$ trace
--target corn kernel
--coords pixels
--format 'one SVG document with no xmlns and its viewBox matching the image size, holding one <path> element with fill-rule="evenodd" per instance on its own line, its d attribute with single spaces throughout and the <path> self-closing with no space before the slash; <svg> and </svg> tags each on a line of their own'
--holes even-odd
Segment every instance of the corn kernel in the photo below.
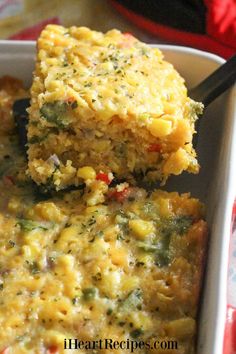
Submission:
<svg viewBox="0 0 236 354">
<path fill-rule="evenodd" d="M 140 255 L 137 259 L 137 264 L 140 264 L 141 267 L 141 265 L 150 266 L 153 262 L 153 256 L 152 254 L 148 254 L 147 253 Z"/>
<path fill-rule="evenodd" d="M 111 247 L 109 254 L 111 258 L 113 264 L 123 267 L 127 267 L 128 265 L 128 260 L 129 260 L 127 251 L 125 248 L 121 248 L 113 247 L 112 249 Z"/>
<path fill-rule="evenodd" d="M 15 310 L 14 313 L 12 316 L 7 315 L 4 325 L 5 323 L 6 328 L 14 328 L 14 327 L 16 328 L 21 326 L 22 322 L 22 316 L 21 318 L 20 313 L 18 316 Z M 4 354 L 4 351 L 3 352 Z"/>
<path fill-rule="evenodd" d="M 161 138 L 166 136 L 170 134 L 172 130 L 172 122 L 168 120 L 165 120 L 161 118 L 157 118 L 159 119 L 154 119 L 148 127 L 149 130 L 152 135 L 156 137 Z"/>
<path fill-rule="evenodd" d="M 56 345 L 60 347 L 62 350 L 65 337 L 64 333 L 61 333 L 57 331 L 53 330 L 48 330 L 46 333 L 44 340 L 46 344 L 51 345 Z"/>
<path fill-rule="evenodd" d="M 96 213 L 97 216 L 101 216 L 99 215 L 106 216 L 104 215 L 108 214 L 108 207 L 105 205 L 96 205 L 94 206 L 88 206 L 85 210 L 86 215 L 90 215 L 94 213 Z"/>
<path fill-rule="evenodd" d="M 137 238 L 142 240 L 146 238 L 149 234 L 153 233 L 155 230 L 153 223 L 148 221 L 140 220 L 130 220 L 129 222 L 129 226 Z"/>
<path fill-rule="evenodd" d="M 15 199 L 14 197 L 10 199 L 8 203 L 8 210 L 11 212 L 15 212 L 19 211 L 19 209 L 21 205 L 20 200 L 16 198 Z"/>
<path fill-rule="evenodd" d="M 170 200 L 167 198 L 161 198 L 158 200 L 159 208 L 159 209 L 161 216 L 166 217 L 170 217 L 172 213 L 171 209 Z"/>
<path fill-rule="evenodd" d="M 71 243 L 76 243 L 78 239 L 78 228 L 74 226 L 69 226 L 71 227 L 66 228 L 61 232 L 60 237 L 57 243 L 57 248 L 63 250 L 69 245 L 73 244 Z"/>
<path fill-rule="evenodd" d="M 190 121 L 186 120 L 182 120 L 177 123 L 177 126 L 171 137 L 173 141 L 177 141 L 179 145 L 179 146 L 183 146 L 187 143 L 192 141 L 192 132 L 191 125 Z"/>
<path fill-rule="evenodd" d="M 32 257 L 31 247 L 27 245 L 23 245 L 21 251 L 22 251 L 22 255 L 25 259 L 29 258 L 28 259 Z"/>
<path fill-rule="evenodd" d="M 135 328 L 141 328 L 144 330 L 149 330 L 152 325 L 151 319 L 145 313 L 141 311 L 132 311 L 130 314 L 130 322 L 132 322 Z"/>
<path fill-rule="evenodd" d="M 170 154 L 170 156 L 166 161 L 163 167 L 163 171 L 165 175 L 173 174 L 175 175 L 179 175 L 184 170 L 186 170 L 189 164 L 189 156 L 187 152 L 184 149 L 180 148 L 175 152 Z"/>
<path fill-rule="evenodd" d="M 59 257 L 58 258 L 58 262 L 57 260 L 58 266 L 59 266 L 63 269 L 65 270 L 63 271 L 69 270 L 73 271 L 74 261 L 74 257 L 70 255 L 66 254 L 68 255 L 63 255 Z"/>
<path fill-rule="evenodd" d="M 136 276 L 123 276 L 121 283 L 122 285 L 122 291 L 129 293 L 135 289 L 137 289 L 140 285 L 140 279 Z"/>
<path fill-rule="evenodd" d="M 86 202 L 87 206 L 95 206 L 98 204 L 103 203 L 105 199 L 104 194 L 107 192 L 108 188 L 107 184 L 102 181 L 95 180 L 90 186 L 90 191 L 84 194 L 84 198 Z"/>
<path fill-rule="evenodd" d="M 44 202 L 46 203 L 41 203 L 36 206 L 35 209 L 35 214 L 46 220 L 54 222 L 61 222 L 63 221 L 65 217 L 59 208 L 52 202 Z"/>
<path fill-rule="evenodd" d="M 117 293 L 120 291 L 121 281 L 121 273 L 118 271 L 112 271 L 106 272 L 104 271 L 102 278 L 102 279 L 99 283 L 99 287 L 102 292 L 104 292 L 105 295 L 113 299 L 117 297 Z"/>
<path fill-rule="evenodd" d="M 65 228 L 61 233 L 60 238 L 67 240 L 72 239 L 78 235 L 78 228 L 74 226 L 72 226 Z"/>
<path fill-rule="evenodd" d="M 83 179 L 86 180 L 91 179 L 95 179 L 96 177 L 96 173 L 94 169 L 92 167 L 88 166 L 84 166 L 84 167 L 78 169 L 77 174 L 78 177 Z"/>
</svg>

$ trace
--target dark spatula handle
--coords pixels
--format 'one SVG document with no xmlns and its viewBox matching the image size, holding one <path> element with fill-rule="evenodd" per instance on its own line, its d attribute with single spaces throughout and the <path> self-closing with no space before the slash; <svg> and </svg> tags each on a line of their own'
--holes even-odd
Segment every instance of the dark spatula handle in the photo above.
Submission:
<svg viewBox="0 0 236 354">
<path fill-rule="evenodd" d="M 189 90 L 189 96 L 196 101 L 202 102 L 206 107 L 215 99 L 235 83 L 236 79 L 236 55 L 232 56 L 226 63 L 221 66 L 209 76 L 198 85 L 195 87 Z"/>
</svg>

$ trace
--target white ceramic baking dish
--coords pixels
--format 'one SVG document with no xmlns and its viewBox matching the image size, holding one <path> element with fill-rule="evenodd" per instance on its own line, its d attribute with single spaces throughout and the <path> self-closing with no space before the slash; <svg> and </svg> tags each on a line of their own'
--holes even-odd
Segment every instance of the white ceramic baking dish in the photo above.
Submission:
<svg viewBox="0 0 236 354">
<path fill-rule="evenodd" d="M 170 190 L 176 190 L 180 192 L 190 192 L 206 203 L 207 220 L 210 228 L 210 236 L 207 263 L 207 269 L 204 281 L 201 299 L 201 311 L 198 334 L 198 354 L 221 354 L 223 350 L 223 338 L 226 310 L 226 288 L 231 216 L 233 201 L 236 194 L 236 106 L 235 99 L 236 89 L 235 87 L 219 98 L 208 108 L 202 120 L 197 148 L 201 167 L 200 174 L 196 176 L 188 174 L 177 177 L 173 177 L 166 187 Z M 160 45 L 159 47 L 164 52 L 166 59 L 173 63 L 176 68 L 186 80 L 188 87 L 195 85 L 216 69 L 220 65 L 224 63 L 223 59 L 214 55 L 193 49 L 182 47 Z M 22 79 L 26 86 L 30 86 L 34 63 L 35 43 L 22 41 L 0 41 L 0 76 L 8 74 Z"/>
</svg>

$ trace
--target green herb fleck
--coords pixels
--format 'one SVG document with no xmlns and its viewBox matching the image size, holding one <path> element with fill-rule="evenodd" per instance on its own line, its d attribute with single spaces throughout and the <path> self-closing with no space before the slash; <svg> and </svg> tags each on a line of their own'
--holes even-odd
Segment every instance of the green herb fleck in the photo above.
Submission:
<svg viewBox="0 0 236 354">
<path fill-rule="evenodd" d="M 117 236 L 117 240 L 121 241 L 125 240 L 125 238 L 122 233 L 119 233 Z"/>
<path fill-rule="evenodd" d="M 104 237 L 104 232 L 103 231 L 99 231 L 97 234 L 98 237 L 100 238 Z"/>
<path fill-rule="evenodd" d="M 92 276 L 92 279 L 95 281 L 100 281 L 102 279 L 102 275 L 101 272 L 100 272 L 96 273 L 96 274 Z"/>
<path fill-rule="evenodd" d="M 108 308 L 108 309 L 106 313 L 108 316 L 112 314 L 113 310 L 112 308 Z"/>
<path fill-rule="evenodd" d="M 34 275 L 40 273 L 40 270 L 37 262 L 36 261 L 30 262 L 28 261 L 29 270 L 33 276 Z"/>
<path fill-rule="evenodd" d="M 140 51 L 141 55 L 148 57 L 147 58 L 149 57 L 148 50 L 148 49 L 143 47 L 143 49 L 142 47 Z"/>
<path fill-rule="evenodd" d="M 143 213 L 144 211 L 145 215 L 149 215 L 152 216 L 155 210 L 154 204 L 151 202 L 146 202 L 143 207 Z"/>
<path fill-rule="evenodd" d="M 53 225 L 47 226 L 43 225 L 40 223 L 35 221 L 24 219 L 18 219 L 17 224 L 18 225 L 21 227 L 21 230 L 29 232 L 33 230 L 38 228 L 44 230 L 49 230 L 52 226 Z"/>
<path fill-rule="evenodd" d="M 198 118 L 198 116 L 203 114 L 204 109 L 204 105 L 202 103 L 193 101 L 194 100 L 190 100 L 189 106 L 189 110 L 187 114 L 187 117 L 190 121 L 195 122 Z"/>
<path fill-rule="evenodd" d="M 24 334 L 25 335 L 16 336 L 16 341 L 19 342 L 23 341 L 24 340 L 26 335 Z"/>
<path fill-rule="evenodd" d="M 146 252 L 154 252 L 158 250 L 159 248 L 160 250 L 160 246 L 157 244 L 149 244 L 141 241 L 140 240 L 137 244 L 138 247 Z"/>
<path fill-rule="evenodd" d="M 142 293 L 141 289 L 137 288 L 128 294 L 127 298 L 122 302 L 120 306 L 120 310 L 125 311 L 129 311 L 137 309 L 137 307 L 141 306 L 143 302 Z"/>
<path fill-rule="evenodd" d="M 75 109 L 79 106 L 78 105 L 77 101 L 73 101 L 71 105 L 72 110 L 73 109 Z"/>
<path fill-rule="evenodd" d="M 55 257 L 50 256 L 48 259 L 49 262 L 51 266 L 54 265 L 56 260 Z"/>
<path fill-rule="evenodd" d="M 65 128 L 69 123 L 67 115 L 68 111 L 69 104 L 67 102 L 61 101 L 55 101 L 53 102 L 48 102 L 43 104 L 40 110 L 40 112 L 41 116 L 49 122 L 54 124 L 58 126 L 60 128 Z"/>
<path fill-rule="evenodd" d="M 92 216 L 88 221 L 88 226 L 92 226 L 93 225 L 96 223 L 96 220 L 94 216 Z"/>
<path fill-rule="evenodd" d="M 72 299 L 72 303 L 73 305 L 77 305 L 79 301 L 79 298 L 77 296 Z"/>
<path fill-rule="evenodd" d="M 11 240 L 8 241 L 8 242 L 11 248 L 15 247 L 15 242 Z"/>
<path fill-rule="evenodd" d="M 157 266 L 162 267 L 169 265 L 170 261 L 171 261 L 170 257 L 169 250 L 158 250 L 160 251 L 156 252 L 156 260 L 155 262 Z"/>
<path fill-rule="evenodd" d="M 86 288 L 82 290 L 83 294 L 83 299 L 86 301 L 90 301 L 94 299 L 97 291 L 96 292 L 96 288 Z"/>
<path fill-rule="evenodd" d="M 122 321 L 121 321 L 117 323 L 119 324 L 118 325 L 122 327 L 124 326 L 126 322 Z"/>
<path fill-rule="evenodd" d="M 175 233 L 181 235 L 182 235 L 187 232 L 192 223 L 193 219 L 189 216 L 183 215 L 179 215 L 181 216 L 175 216 L 177 217 L 167 219 L 163 224 L 162 233 L 164 236 Z"/>
<path fill-rule="evenodd" d="M 135 339 L 140 337 L 144 332 L 141 328 L 140 329 L 136 329 L 131 332 L 130 331 L 130 336 Z"/>
<path fill-rule="evenodd" d="M 171 256 L 169 248 L 171 240 L 172 234 L 177 234 L 181 236 L 187 232 L 192 223 L 192 219 L 190 216 L 182 215 L 162 220 L 162 224 L 160 225 L 160 229 L 161 239 L 157 245 L 152 245 L 147 247 L 146 251 L 150 251 L 155 252 L 155 262 L 157 266 L 162 267 L 169 265 L 171 261 Z M 145 250 L 144 246 L 143 249 Z"/>
<path fill-rule="evenodd" d="M 33 144 L 40 143 L 46 139 L 48 135 L 41 136 L 37 136 L 35 135 L 28 139 L 28 144 Z"/>
</svg>

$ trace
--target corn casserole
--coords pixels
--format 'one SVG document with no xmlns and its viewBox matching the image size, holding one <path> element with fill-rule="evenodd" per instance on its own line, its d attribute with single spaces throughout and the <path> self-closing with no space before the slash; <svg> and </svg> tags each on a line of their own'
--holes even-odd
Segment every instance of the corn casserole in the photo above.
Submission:
<svg viewBox="0 0 236 354">
<path fill-rule="evenodd" d="M 0 81 L 0 116 L 4 125 L 0 131 L 0 322 L 0 354 L 55 354 L 79 352 L 63 349 L 65 338 L 77 338 L 86 341 L 104 338 L 119 340 L 145 341 L 151 344 L 156 340 L 174 340 L 179 344 L 176 350 L 147 349 L 134 351 L 138 353 L 174 354 L 193 354 L 196 331 L 196 319 L 205 250 L 207 228 L 203 218 L 204 212 L 202 204 L 188 194 L 169 193 L 161 190 L 150 192 L 131 186 L 126 182 L 116 185 L 112 183 L 113 176 L 104 172 L 96 172 L 92 166 L 79 167 L 77 173 L 84 184 L 83 190 L 52 192 L 51 196 L 40 194 L 27 173 L 27 160 L 20 149 L 11 113 L 11 105 L 14 99 L 27 96 L 17 80 L 6 78 Z M 80 350 L 81 354 L 86 353 L 122 354 L 123 350 Z"/>
</svg>

